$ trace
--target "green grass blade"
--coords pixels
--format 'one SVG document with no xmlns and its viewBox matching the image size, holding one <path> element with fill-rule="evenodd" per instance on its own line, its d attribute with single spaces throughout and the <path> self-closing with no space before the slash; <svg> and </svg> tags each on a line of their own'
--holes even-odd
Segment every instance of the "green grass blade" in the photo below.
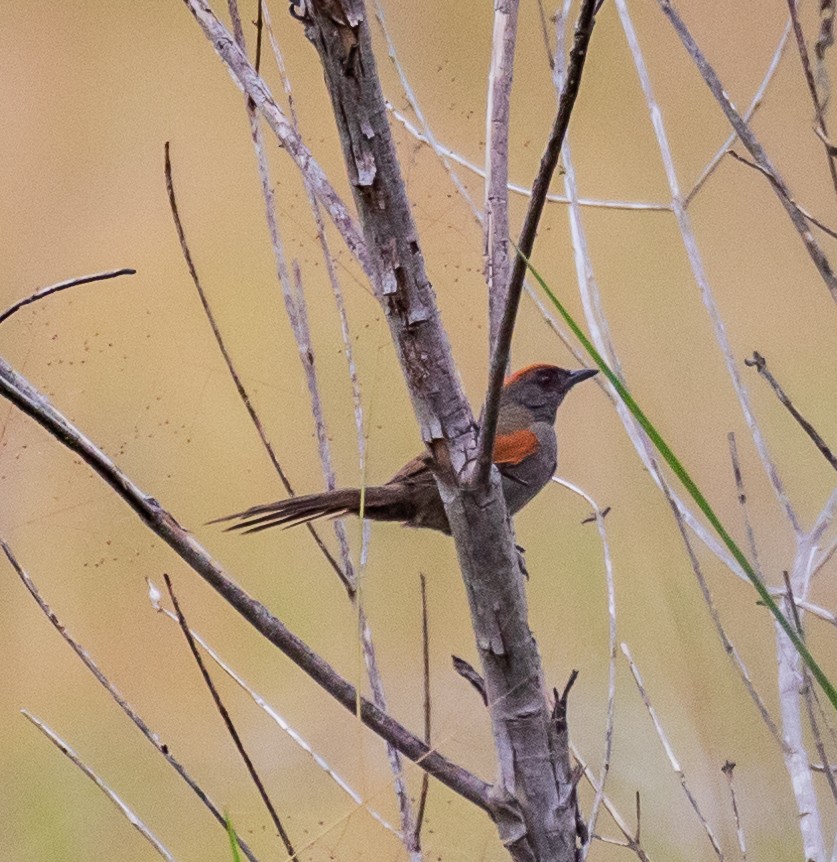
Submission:
<svg viewBox="0 0 837 862">
<path fill-rule="evenodd" d="M 230 844 L 233 862 L 242 862 L 239 842 L 234 828 L 229 813 L 225 812 L 224 816 L 229 840 Z"/>
<path fill-rule="evenodd" d="M 613 372 L 576 322 L 533 266 L 528 260 L 527 265 L 532 274 L 576 337 L 611 384 L 666 462 L 679 479 L 755 588 L 761 600 L 771 612 L 790 640 L 813 676 L 818 682 L 834 708 L 837 709 L 837 691 L 811 654 L 797 631 L 784 615 L 747 559 L 730 535 L 688 472 L 623 384 Z"/>
</svg>

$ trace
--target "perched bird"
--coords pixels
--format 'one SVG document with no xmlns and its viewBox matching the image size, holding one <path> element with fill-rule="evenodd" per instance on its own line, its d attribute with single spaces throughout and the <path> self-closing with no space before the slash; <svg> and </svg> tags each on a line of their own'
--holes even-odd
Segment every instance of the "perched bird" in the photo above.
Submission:
<svg viewBox="0 0 837 862">
<path fill-rule="evenodd" d="M 597 374 L 595 368 L 570 371 L 548 364 L 535 364 L 518 371 L 505 380 L 501 396 L 493 459 L 501 474 L 503 491 L 510 514 L 518 512 L 548 483 L 556 468 L 557 442 L 554 426 L 557 409 L 572 386 Z M 384 485 L 366 486 L 364 496 L 364 517 L 375 520 L 401 522 L 407 526 L 431 528 L 450 534 L 449 524 L 430 465 L 431 456 L 426 453 L 411 460 Z M 291 526 L 324 517 L 336 517 L 359 513 L 361 505 L 361 489 L 344 488 L 263 504 L 210 522 L 238 521 L 227 529 L 251 533 L 277 526 Z"/>
</svg>

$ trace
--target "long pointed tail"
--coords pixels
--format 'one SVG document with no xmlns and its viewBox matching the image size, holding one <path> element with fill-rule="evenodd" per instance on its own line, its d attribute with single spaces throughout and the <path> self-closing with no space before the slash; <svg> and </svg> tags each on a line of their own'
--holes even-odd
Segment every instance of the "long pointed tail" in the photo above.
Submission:
<svg viewBox="0 0 837 862">
<path fill-rule="evenodd" d="M 347 514 L 358 514 L 360 506 L 360 489 L 340 489 L 322 493 L 296 497 L 252 507 L 244 511 L 219 518 L 207 523 L 213 524 L 230 521 L 236 522 L 227 527 L 227 531 L 241 531 L 245 533 L 253 533 L 278 526 L 288 527 L 326 517 L 337 517 Z M 367 499 L 370 492 L 377 489 L 367 489 Z"/>
</svg>

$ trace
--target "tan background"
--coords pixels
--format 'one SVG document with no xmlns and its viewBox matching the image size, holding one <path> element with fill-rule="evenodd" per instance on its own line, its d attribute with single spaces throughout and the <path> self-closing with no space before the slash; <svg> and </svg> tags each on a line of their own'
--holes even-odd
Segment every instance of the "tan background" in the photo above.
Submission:
<svg viewBox="0 0 837 862">
<path fill-rule="evenodd" d="M 83 2 L 6 4 L 0 40 L 0 224 L 4 249 L 0 307 L 63 278 L 125 265 L 138 268 L 131 278 L 77 288 L 25 310 L 2 326 L 2 353 L 219 558 L 239 582 L 350 678 L 359 675 L 353 616 L 341 588 L 302 529 L 241 539 L 201 525 L 209 518 L 283 495 L 226 373 L 179 253 L 163 187 L 163 142 L 170 139 L 182 213 L 200 274 L 236 362 L 291 479 L 302 492 L 322 487 L 305 387 L 273 271 L 242 99 L 183 4 L 171 1 L 110 5 Z M 381 745 L 242 623 L 81 464 L 14 409 L 0 403 L 0 530 L 64 622 L 245 833 L 262 858 L 280 858 L 262 810 L 174 626 L 151 612 L 144 579 L 170 572 L 192 622 L 394 823 L 396 815 Z M 714 636 L 674 526 L 604 395 L 592 383 L 573 393 L 560 418 L 561 472 L 606 505 L 616 571 L 620 639 L 629 643 L 695 792 L 727 849 L 735 846 L 722 762 L 735 760 L 741 807 L 754 858 L 800 858 L 795 808 L 780 757 Z M 151 850 L 98 792 L 18 714 L 24 706 L 55 727 L 183 859 L 228 859 L 225 837 L 70 653 L 4 563 L 1 578 L 0 805 L 5 825 L 0 856 L 11 859 L 154 858 Z M 587 210 L 584 217 L 603 300 L 631 387 L 738 537 L 744 538 L 726 448 L 726 431 L 738 431 L 763 568 L 774 584 L 791 562 L 792 540 L 754 455 L 670 214 Z M 834 306 L 764 178 L 727 160 L 692 208 L 698 241 L 739 362 L 757 347 L 827 440 L 836 441 Z M 427 572 L 430 598 L 435 735 L 441 750 L 490 779 L 494 758 L 482 706 L 448 665 L 451 652 L 474 659 L 466 604 L 449 539 L 376 525 L 364 593 L 394 714 L 413 728 L 421 724 L 419 571 Z M 606 615 L 600 544 L 583 501 L 552 486 L 516 520 L 519 539 L 528 550 L 532 620 L 551 684 L 562 685 L 573 667 L 581 672 L 572 703 L 572 735 L 593 765 L 600 764 L 607 672 Z M 666 201 L 668 188 L 617 14 L 608 2 L 599 19 L 571 136 L 583 196 Z M 467 157 L 482 161 L 491 4 L 386 2 L 393 38 L 438 138 Z M 478 406 L 485 381 L 485 301 L 479 229 L 430 151 L 397 129 L 396 136 L 434 284 L 468 392 Z M 220 685 L 291 833 L 306 859 L 401 859 L 400 845 L 343 796 L 225 680 Z M 708 851 L 621 660 L 611 795 L 630 820 L 636 789 L 643 799 L 643 839 L 655 859 L 706 859 Z M 337 320 L 316 251 L 304 195 L 287 157 L 270 148 L 287 251 L 302 262 L 338 477 L 345 483 L 360 482 L 350 398 Z M 369 479 L 384 479 L 421 446 L 379 308 L 335 236 L 369 424 Z M 727 133 L 726 124 L 654 2 L 631 4 L 686 189 Z M 681 10 L 739 106 L 747 104 L 775 49 L 787 9 L 777 3 L 683 2 Z M 754 126 L 801 201 L 832 224 L 837 218 L 796 54 L 790 49 Z M 523 3 L 511 140 L 511 179 L 530 183 L 554 107 L 536 9 Z M 752 371 L 743 371 L 776 461 L 804 523 L 809 526 L 834 484 L 834 475 Z M 315 53 L 281 3 L 271 7 L 287 58 L 306 139 L 342 191 L 348 195 Z M 776 705 L 772 626 L 751 591 L 702 555 L 724 619 L 771 707 Z M 424 832 L 429 860 L 504 859 L 489 821 L 434 783 Z M 549 207 L 535 255 L 538 266 L 575 312 L 580 312 L 565 208 Z M 575 363 L 525 301 L 515 344 L 515 362 Z M 837 677 L 834 629 L 812 622 L 811 647 Z M 834 561 L 816 583 L 814 599 L 835 608 Z M 406 103 L 381 52 L 386 94 L 400 108 Z M 593 859 L 625 858 L 624 851 L 596 844 Z M 478 201 L 482 194 L 479 178 L 460 172 Z M 617 834 L 604 815 L 599 830 Z M 268 56 L 268 80 L 280 90 Z"/>
</svg>

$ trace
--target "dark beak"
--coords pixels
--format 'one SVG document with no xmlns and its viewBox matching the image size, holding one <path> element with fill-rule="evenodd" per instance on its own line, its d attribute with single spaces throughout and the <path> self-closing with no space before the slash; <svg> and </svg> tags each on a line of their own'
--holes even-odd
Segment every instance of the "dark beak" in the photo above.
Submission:
<svg viewBox="0 0 837 862">
<path fill-rule="evenodd" d="M 567 391 L 577 384 L 594 376 L 598 373 L 598 369 L 593 368 L 589 369 L 582 369 L 572 372 L 566 382 L 565 387 Z"/>
</svg>

